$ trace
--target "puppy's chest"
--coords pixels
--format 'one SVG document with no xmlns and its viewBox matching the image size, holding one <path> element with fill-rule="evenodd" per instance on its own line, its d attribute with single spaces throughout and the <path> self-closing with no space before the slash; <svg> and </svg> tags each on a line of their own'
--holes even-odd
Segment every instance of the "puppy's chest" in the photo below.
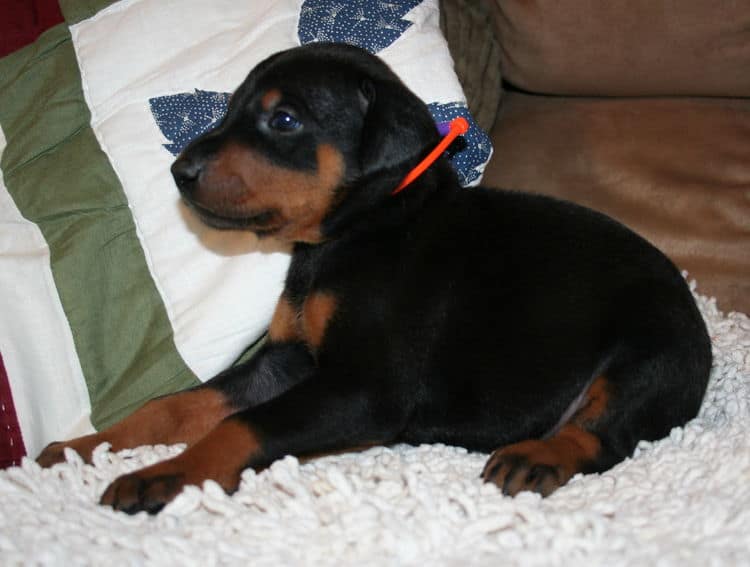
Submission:
<svg viewBox="0 0 750 567">
<path fill-rule="evenodd" d="M 312 291 L 301 297 L 297 296 L 291 297 L 287 290 L 280 297 L 275 310 L 269 330 L 269 338 L 274 342 L 303 342 L 314 352 L 318 350 L 323 341 L 327 330 L 336 313 L 339 303 L 335 294 L 329 291 Z"/>
<path fill-rule="evenodd" d="M 390 297 L 388 289 L 396 276 L 393 264 L 382 257 L 374 258 L 371 250 L 357 250 L 358 253 L 342 253 L 341 247 L 332 248 L 328 250 L 312 250 L 306 254 L 295 254 L 287 276 L 285 288 L 277 304 L 269 331 L 270 340 L 282 342 L 305 342 L 312 352 L 317 352 L 335 323 L 339 329 L 347 329 L 343 336 L 337 334 L 339 341 L 351 338 L 351 331 L 359 330 L 363 324 L 369 328 L 374 323 L 373 314 L 383 313 L 385 297 Z"/>
</svg>

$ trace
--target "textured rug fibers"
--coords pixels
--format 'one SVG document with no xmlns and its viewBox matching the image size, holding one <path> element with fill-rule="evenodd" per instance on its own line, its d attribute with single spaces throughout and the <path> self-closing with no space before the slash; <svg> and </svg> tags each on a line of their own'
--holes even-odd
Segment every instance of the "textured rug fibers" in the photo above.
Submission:
<svg viewBox="0 0 750 567">
<path fill-rule="evenodd" d="M 526 492 L 515 498 L 503 497 L 494 486 L 484 485 L 478 477 L 487 456 L 448 446 L 397 446 L 329 457 L 302 464 L 289 456 L 261 473 L 246 470 L 239 492 L 228 498 L 214 482 L 188 489 L 154 518 L 142 513 L 131 517 L 96 504 L 107 484 L 118 475 L 178 453 L 182 447 L 145 447 L 113 454 L 104 445 L 97 449 L 92 467 L 70 452 L 67 462 L 44 471 L 28 458 L 21 466 L 0 472 L 0 565 L 366 565 L 428 565 L 443 566 L 502 565 L 711 566 L 750 565 L 750 319 L 740 314 L 721 315 L 712 300 L 698 296 L 699 306 L 709 326 L 715 358 L 709 389 L 699 416 L 661 441 L 640 444 L 632 457 L 602 475 L 578 476 L 546 500 Z"/>
</svg>

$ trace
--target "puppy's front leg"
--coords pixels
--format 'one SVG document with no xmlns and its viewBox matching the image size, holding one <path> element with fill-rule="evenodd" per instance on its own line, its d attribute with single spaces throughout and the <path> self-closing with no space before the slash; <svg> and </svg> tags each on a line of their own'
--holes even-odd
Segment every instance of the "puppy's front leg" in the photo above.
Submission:
<svg viewBox="0 0 750 567">
<path fill-rule="evenodd" d="M 242 471 L 247 468 L 261 469 L 287 454 L 303 455 L 391 441 L 403 426 L 403 417 L 408 413 L 399 409 L 394 415 L 386 408 L 396 408 L 353 386 L 333 384 L 319 376 L 314 376 L 280 396 L 266 403 L 226 418 L 197 443 L 176 457 L 116 479 L 104 493 L 100 502 L 130 514 L 143 510 L 155 514 L 187 485 L 200 485 L 204 480 L 215 479 L 229 494 L 237 489 Z"/>
<path fill-rule="evenodd" d="M 113 451 L 151 444 L 192 443 L 222 419 L 233 412 L 230 404 L 220 391 L 204 385 L 198 388 L 158 398 L 150 401 L 127 417 L 103 431 L 63 442 L 55 442 L 48 445 L 37 458 L 37 462 L 44 467 L 48 467 L 56 463 L 64 461 L 64 449 L 68 447 L 76 451 L 86 462 L 90 462 L 93 451 L 100 443 L 109 442 Z"/>
<path fill-rule="evenodd" d="M 226 417 L 246 408 L 259 404 L 279 394 L 307 376 L 313 367 L 313 359 L 303 344 L 276 344 L 269 341 L 250 361 L 220 374 L 204 384 L 189 390 L 151 400 L 123 420 L 100 432 L 64 442 L 53 442 L 45 448 L 36 460 L 41 466 L 48 467 L 64 460 L 64 448 L 69 447 L 76 451 L 86 462 L 90 462 L 93 449 L 102 443 L 109 442 L 113 451 L 145 445 L 182 443 L 193 444 L 210 431 Z"/>
</svg>

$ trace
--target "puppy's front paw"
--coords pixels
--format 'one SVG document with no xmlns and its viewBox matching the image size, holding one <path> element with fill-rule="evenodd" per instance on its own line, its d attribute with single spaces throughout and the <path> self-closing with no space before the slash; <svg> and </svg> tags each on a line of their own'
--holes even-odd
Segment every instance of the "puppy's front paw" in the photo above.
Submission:
<svg viewBox="0 0 750 567">
<path fill-rule="evenodd" d="M 52 442 L 46 446 L 36 460 L 36 461 L 41 467 L 46 468 L 50 467 L 55 464 L 65 461 L 64 453 L 64 449 L 66 445 L 62 442 Z"/>
<path fill-rule="evenodd" d="M 91 459 L 93 451 L 98 445 L 107 441 L 98 434 L 93 434 L 63 442 L 55 442 L 51 443 L 41 452 L 35 461 L 42 467 L 47 468 L 58 463 L 65 462 L 64 450 L 67 446 L 77 452 L 86 463 L 91 463 Z"/>
<path fill-rule="evenodd" d="M 105 491 L 100 500 L 101 504 L 108 505 L 117 510 L 130 514 L 145 511 L 150 514 L 156 514 L 169 502 L 181 492 L 185 485 L 185 475 L 180 473 L 148 474 L 148 469 L 121 476 L 113 481 Z"/>
</svg>

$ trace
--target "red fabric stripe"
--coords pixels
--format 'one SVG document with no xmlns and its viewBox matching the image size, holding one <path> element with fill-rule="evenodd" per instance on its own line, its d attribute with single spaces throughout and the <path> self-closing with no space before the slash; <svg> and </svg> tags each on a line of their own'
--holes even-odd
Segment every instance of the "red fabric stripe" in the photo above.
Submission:
<svg viewBox="0 0 750 567">
<path fill-rule="evenodd" d="M 0 0 L 0 56 L 3 56 L 33 41 L 45 30 L 63 21 L 57 0 Z M 26 451 L 14 406 L 7 374 L 0 354 L 0 469 L 20 464 L 21 458 L 26 455 Z"/>
<path fill-rule="evenodd" d="M 63 18 L 57 0 L 0 0 L 0 56 L 5 55 L 35 40 L 42 32 L 56 24 L 62 22 Z"/>
<path fill-rule="evenodd" d="M 33 41 L 45 30 L 64 20 L 56 0 L 0 0 L 0 56 L 5 55 Z M 21 458 L 26 455 L 26 451 L 14 406 L 7 374 L 0 354 L 0 469 L 20 464 Z"/>
<path fill-rule="evenodd" d="M 1 355 L 0 356 L 0 469 L 6 468 L 12 466 L 20 465 L 21 458 L 26 455 L 26 451 L 14 406 L 8 378 Z"/>
</svg>

